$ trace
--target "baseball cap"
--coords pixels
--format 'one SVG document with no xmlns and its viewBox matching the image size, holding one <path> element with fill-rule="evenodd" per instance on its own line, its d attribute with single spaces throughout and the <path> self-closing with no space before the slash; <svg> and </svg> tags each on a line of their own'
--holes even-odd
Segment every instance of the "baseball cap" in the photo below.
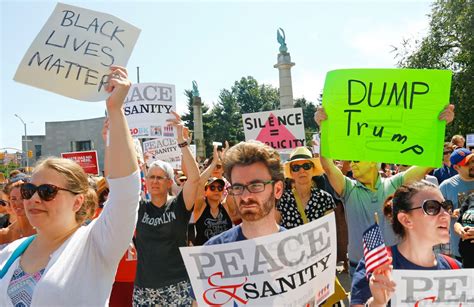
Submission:
<svg viewBox="0 0 474 307">
<path fill-rule="evenodd" d="M 459 148 L 455 150 L 454 150 L 450 157 L 450 161 L 452 165 L 454 165 L 465 166 L 474 155 L 471 151 L 465 148 Z"/>
<path fill-rule="evenodd" d="M 206 187 L 215 182 L 217 182 L 221 184 L 223 186 L 225 186 L 225 181 L 223 179 L 215 177 L 210 177 L 207 182 L 205 186 L 206 186 Z"/>
</svg>

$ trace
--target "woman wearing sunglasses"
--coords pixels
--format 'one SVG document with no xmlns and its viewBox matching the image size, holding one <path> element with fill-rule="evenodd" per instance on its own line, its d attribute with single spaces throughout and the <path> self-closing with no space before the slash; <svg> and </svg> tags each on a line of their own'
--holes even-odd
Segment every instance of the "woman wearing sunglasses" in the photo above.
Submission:
<svg viewBox="0 0 474 307">
<path fill-rule="evenodd" d="M 452 202 L 444 199 L 439 189 L 432 183 L 425 181 L 420 181 L 407 185 L 403 185 L 395 191 L 393 199 L 386 201 L 384 208 L 384 214 L 392 223 L 393 230 L 400 238 L 400 243 L 387 249 L 392 259 L 391 265 L 387 264 L 375 270 L 368 281 L 366 277 L 365 260 L 361 260 L 358 265 L 352 281 L 351 298 L 351 306 L 362 306 L 366 304 L 370 306 L 385 306 L 389 301 L 391 296 L 395 290 L 395 286 L 388 272 L 392 269 L 425 270 L 439 270 L 460 268 L 461 264 L 455 259 L 433 252 L 433 246 L 449 242 L 449 234 L 450 216 L 453 206 Z"/>
<path fill-rule="evenodd" d="M 7 194 L 9 201 L 7 207 L 11 217 L 16 217 L 11 220 L 11 224 L 6 228 L 0 230 L 0 244 L 4 244 L 12 242 L 23 237 L 27 237 L 32 235 L 36 233 L 36 231 L 32 226 L 26 216 L 20 189 L 24 182 L 20 180 L 14 183 L 9 184 L 6 188 L 5 191 Z"/>
<path fill-rule="evenodd" d="M 134 147 L 122 107 L 130 86 L 125 68 L 112 66 L 106 89 L 111 94 L 106 102 L 107 110 L 110 121 L 109 150 L 114 153 L 108 158 L 110 193 L 109 199 L 101 215 L 87 226 L 82 226 L 90 208 L 97 205 L 93 200 L 95 192 L 89 187 L 87 176 L 79 165 L 71 160 L 56 158 L 49 158 L 41 162 L 35 167 L 30 183 L 22 185 L 21 191 L 24 201 L 25 212 L 30 222 L 37 229 L 37 235 L 32 241 L 21 239 L 11 243 L 0 252 L 0 266 L 7 273 L 0 279 L 0 306 L 107 306 L 118 263 L 132 238 L 137 217 L 137 208 L 140 190 L 140 183 Z M 7 269 L 4 265 L 13 254 L 19 255 Z M 25 250 L 17 249 L 22 246 Z"/>
<path fill-rule="evenodd" d="M 237 214 L 230 199 L 224 196 L 226 181 L 222 178 L 222 174 L 223 168 L 219 168 L 217 173 L 220 177 L 212 176 L 216 174 L 216 166 L 222 164 L 220 156 L 223 156 L 228 147 L 228 143 L 222 153 L 217 150 L 217 146 L 214 146 L 213 156 L 209 165 L 200 176 L 200 183 L 204 181 L 203 195 L 198 191 L 193 214 L 194 216 L 195 238 L 192 243 L 196 246 L 202 245 L 211 238 L 233 227 L 232 217 L 237 220 Z"/>
<path fill-rule="evenodd" d="M 284 165 L 284 171 L 285 177 L 293 179 L 293 186 L 287 186 L 280 200 L 276 206 L 281 216 L 281 225 L 288 229 L 296 227 L 317 219 L 330 211 L 335 209 L 335 203 L 333 198 L 328 192 L 324 191 L 316 186 L 313 177 L 321 175 L 323 172 L 318 158 L 313 158 L 309 149 L 305 147 L 297 147 L 290 155 L 289 159 Z"/>
</svg>

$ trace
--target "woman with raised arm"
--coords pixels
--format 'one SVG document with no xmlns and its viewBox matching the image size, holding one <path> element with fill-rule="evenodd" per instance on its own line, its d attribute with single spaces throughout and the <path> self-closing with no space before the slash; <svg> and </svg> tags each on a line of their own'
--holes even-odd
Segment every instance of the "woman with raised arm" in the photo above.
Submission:
<svg viewBox="0 0 474 307">
<path fill-rule="evenodd" d="M 387 306 L 396 286 L 390 276 L 391 269 L 423 270 L 440 270 L 461 268 L 460 263 L 456 260 L 444 255 L 433 253 L 433 245 L 449 242 L 449 234 L 450 216 L 453 206 L 452 202 L 444 199 L 438 187 L 428 181 L 420 181 L 407 185 L 403 185 L 396 190 L 392 200 L 385 201 L 384 214 L 392 223 L 393 230 L 400 238 L 400 243 L 387 248 L 388 252 L 392 259 L 392 265 L 386 264 L 375 270 L 368 281 L 364 259 L 359 262 L 352 280 L 351 299 L 351 306 Z"/>
<path fill-rule="evenodd" d="M 192 301 L 189 295 L 190 283 L 179 248 L 187 245 L 187 235 L 188 223 L 192 212 L 199 180 L 199 170 L 196 162 L 189 148 L 189 131 L 184 125 L 177 113 L 172 112 L 173 118 L 168 120 L 170 124 L 176 127 L 178 145 L 182 154 L 182 165 L 187 174 L 187 180 L 182 189 L 175 197 L 168 195 L 173 182 L 174 175 L 172 166 L 166 162 L 158 160 L 151 164 L 146 176 L 146 185 L 152 201 L 141 201 L 139 207 L 139 214 L 136 229 L 136 238 L 135 242 L 138 258 L 133 297 L 133 306 L 184 306 L 191 305 Z"/>
<path fill-rule="evenodd" d="M 110 122 L 110 151 L 115 153 L 109 157 L 110 166 L 109 173 L 110 195 L 102 214 L 87 226 L 82 226 L 91 206 L 97 205 L 92 201 L 94 192 L 89 186 L 87 176 L 79 165 L 71 160 L 56 158 L 48 158 L 42 161 L 34 168 L 30 183 L 22 184 L 21 191 L 24 202 L 25 212 L 32 226 L 36 227 L 37 235 L 12 242 L 0 252 L 0 264 L 2 272 L 0 283 L 0 306 L 107 306 L 110 293 L 118 263 L 131 240 L 136 222 L 140 188 L 139 174 L 133 144 L 122 106 L 131 84 L 127 77 L 127 71 L 124 67 L 112 66 L 106 90 L 111 93 L 106 103 Z"/>
</svg>

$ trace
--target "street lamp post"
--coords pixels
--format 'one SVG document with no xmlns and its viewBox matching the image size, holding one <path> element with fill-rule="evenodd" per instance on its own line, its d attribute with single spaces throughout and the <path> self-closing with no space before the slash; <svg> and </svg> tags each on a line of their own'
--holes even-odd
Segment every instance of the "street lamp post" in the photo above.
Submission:
<svg viewBox="0 0 474 307">
<path fill-rule="evenodd" d="M 15 114 L 13 115 L 18 118 L 23 124 L 24 125 L 25 143 L 25 151 L 26 167 L 26 171 L 28 171 L 29 167 L 28 150 L 28 146 L 27 131 L 26 124 L 22 118 L 19 115 Z"/>
</svg>

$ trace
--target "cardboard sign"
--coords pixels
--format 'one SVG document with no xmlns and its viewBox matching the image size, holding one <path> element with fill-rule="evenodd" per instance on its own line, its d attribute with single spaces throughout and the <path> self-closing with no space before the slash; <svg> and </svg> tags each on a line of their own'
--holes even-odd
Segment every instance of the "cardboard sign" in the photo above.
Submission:
<svg viewBox="0 0 474 307">
<path fill-rule="evenodd" d="M 416 307 L 421 306 L 457 307 L 462 306 L 474 306 L 474 269 L 463 269 L 461 270 L 394 270 L 391 275 L 396 284 L 396 290 L 391 300 L 392 306 Z"/>
<path fill-rule="evenodd" d="M 254 239 L 225 244 L 200 247 L 181 247 L 180 250 L 199 306 L 219 305 L 228 306 L 308 306 L 317 306 L 334 292 L 336 268 L 336 233 L 334 212 L 313 222 L 285 231 L 275 234 Z"/>
<path fill-rule="evenodd" d="M 295 147 L 305 146 L 304 120 L 302 110 L 301 108 L 295 108 L 291 109 L 287 109 L 253 113 L 242 114 L 245 137 L 246 141 L 251 140 L 257 140 L 262 142 L 281 152 L 291 152 Z"/>
<path fill-rule="evenodd" d="M 99 175 L 99 167 L 98 162 L 97 151 L 84 151 L 80 152 L 75 152 L 61 153 L 61 157 L 64 158 L 72 160 L 79 164 L 85 172 L 85 173 L 95 175 Z"/>
<path fill-rule="evenodd" d="M 177 169 L 181 169 L 181 151 L 177 144 L 177 140 L 172 138 L 164 138 L 160 139 L 156 139 L 148 141 L 143 142 L 144 154 L 145 161 L 149 167 L 153 161 L 160 160 L 167 162 L 171 164 L 173 168 Z"/>
<path fill-rule="evenodd" d="M 166 122 L 167 119 L 174 118 L 170 111 L 176 111 L 176 99 L 175 86 L 170 84 L 152 83 L 139 83 L 131 86 L 123 106 L 124 111 L 132 136 L 139 138 L 175 138 L 175 129 Z"/>
<path fill-rule="evenodd" d="M 321 123 L 322 156 L 335 159 L 395 163 L 413 165 L 437 167 L 441 166 L 446 122 L 438 120 L 439 113 L 449 104 L 451 77 L 451 71 L 443 70 L 386 69 L 348 69 L 331 71 L 327 74 L 323 94 L 323 104 L 329 119 Z"/>
<path fill-rule="evenodd" d="M 140 33 L 139 29 L 111 15 L 98 12 L 74 6 L 58 3 L 52 14 L 35 39 L 23 58 L 14 77 L 15 81 L 50 91 L 71 98 L 87 101 L 104 101 L 109 95 L 105 89 L 110 71 L 109 66 L 113 65 L 126 66 L 131 53 Z"/>
</svg>

